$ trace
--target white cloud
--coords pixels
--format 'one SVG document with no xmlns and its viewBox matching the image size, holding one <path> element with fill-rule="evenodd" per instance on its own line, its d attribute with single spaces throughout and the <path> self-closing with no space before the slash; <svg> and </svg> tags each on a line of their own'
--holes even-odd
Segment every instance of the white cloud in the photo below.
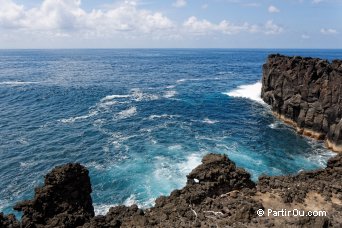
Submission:
<svg viewBox="0 0 342 228">
<path fill-rule="evenodd" d="M 216 32 L 228 35 L 238 34 L 242 32 L 255 33 L 263 33 L 267 35 L 275 35 L 281 33 L 284 29 L 280 26 L 276 24 L 271 20 L 266 22 L 265 25 L 250 24 L 246 22 L 239 24 L 235 24 L 226 20 L 222 20 L 222 21 L 216 24 L 204 19 L 201 20 L 194 16 L 192 16 L 185 21 L 182 26 L 186 28 L 186 31 L 191 32 L 198 35 L 207 35 L 211 33 Z"/>
<path fill-rule="evenodd" d="M 53 32 L 58 36 L 58 34 L 66 34 L 79 33 L 82 35 L 104 36 L 120 32 L 142 33 L 155 34 L 162 30 L 173 29 L 174 23 L 160 12 L 153 12 L 146 10 L 137 9 L 136 1 L 124 1 L 119 4 L 104 10 L 94 10 L 87 12 L 82 9 L 80 0 L 44 0 L 40 6 L 32 9 L 25 10 L 24 7 L 16 4 L 10 0 L 0 0 L 2 6 L 0 9 L 0 28 L 6 28 L 19 29 L 22 31 L 32 32 L 37 31 L 50 33 Z"/>
<path fill-rule="evenodd" d="M 270 20 L 266 22 L 265 27 L 265 32 L 263 32 L 267 35 L 274 35 L 282 33 L 284 31 L 283 27 L 280 26 L 276 24 L 271 20 Z"/>
<path fill-rule="evenodd" d="M 186 0 L 176 0 L 173 4 L 174 7 L 180 8 L 186 6 L 187 4 Z"/>
<path fill-rule="evenodd" d="M 336 29 L 328 28 L 323 28 L 319 31 L 323 34 L 326 35 L 337 34 L 338 33 Z"/>
<path fill-rule="evenodd" d="M 66 42 L 72 46 L 79 45 L 84 47 L 84 43 L 90 43 L 101 46 L 103 41 L 103 45 L 116 41 L 115 46 L 133 44 L 138 46 L 142 43 L 148 45 L 151 40 L 158 40 L 171 43 L 175 40 L 185 40 L 194 36 L 217 35 L 225 36 L 243 33 L 254 33 L 270 35 L 280 34 L 284 29 L 272 21 L 268 21 L 264 24 L 253 24 L 246 22 L 236 23 L 226 20 L 215 22 L 191 16 L 182 23 L 176 23 L 161 12 L 143 9 L 138 1 L 127 0 L 114 3 L 101 8 L 86 10 L 82 7 L 81 0 L 45 0 L 35 7 L 28 8 L 11 0 L 0 0 L 0 46 L 5 47 L 8 43 L 14 47 L 18 47 L 22 44 L 33 47 L 42 44 L 54 46 L 54 42 L 59 42 L 62 47 Z M 207 36 L 211 39 L 216 36 Z"/>
<path fill-rule="evenodd" d="M 268 12 L 271 13 L 279 13 L 280 11 L 278 8 L 272 5 L 271 4 L 268 8 Z"/>
<path fill-rule="evenodd" d="M 24 6 L 22 5 L 18 5 L 14 3 L 10 0 L 0 0 L 0 6 L 1 4 L 0 11 L 0 26 L 5 28 L 18 27 L 20 18 L 23 16 L 24 10 Z"/>
<path fill-rule="evenodd" d="M 214 32 L 220 32 L 224 34 L 236 34 L 245 31 L 249 31 L 250 27 L 251 28 L 249 24 L 247 23 L 239 24 L 241 25 L 234 24 L 226 20 L 222 20 L 220 23 L 216 24 L 209 21 L 205 19 L 200 20 L 198 19 L 194 16 L 193 16 L 189 18 L 183 23 L 183 25 L 187 30 L 196 34 L 204 35 L 207 34 Z"/>
<path fill-rule="evenodd" d="M 201 34 L 205 34 L 215 29 L 215 25 L 208 21 L 204 19 L 203 20 L 199 20 L 194 16 L 188 18 L 183 24 L 184 27 L 195 33 Z"/>
</svg>

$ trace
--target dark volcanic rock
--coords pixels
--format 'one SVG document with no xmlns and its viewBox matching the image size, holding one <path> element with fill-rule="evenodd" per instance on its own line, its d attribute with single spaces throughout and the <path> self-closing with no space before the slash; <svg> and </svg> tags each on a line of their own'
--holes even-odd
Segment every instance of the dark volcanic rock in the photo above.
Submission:
<svg viewBox="0 0 342 228">
<path fill-rule="evenodd" d="M 12 214 L 5 216 L 0 212 L 0 228 L 35 227 L 73 227 L 96 228 L 129 227 L 340 227 L 342 223 L 342 153 L 329 161 L 326 169 L 308 172 L 303 172 L 295 176 L 261 177 L 257 186 L 250 179 L 250 175 L 242 169 L 238 168 L 224 155 L 209 154 L 202 159 L 202 163 L 189 174 L 186 186 L 180 190 L 175 190 L 168 196 L 163 196 L 158 198 L 154 207 L 145 210 L 139 209 L 137 205 L 112 207 L 105 216 L 95 216 L 90 195 L 91 189 L 88 171 L 82 166 L 78 164 L 69 164 L 55 168 L 46 176 L 44 186 L 36 189 L 36 193 L 33 200 L 21 202 L 15 208 L 24 212 L 21 225 Z M 260 209 L 272 208 L 277 209 L 287 208 L 288 210 L 299 207 L 307 211 L 312 209 L 313 204 L 315 209 L 327 209 L 327 215 L 322 217 L 259 217 L 256 212 Z"/>
<path fill-rule="evenodd" d="M 269 55 L 267 63 L 263 65 L 263 74 L 261 95 L 263 100 L 271 106 L 273 111 L 282 119 L 295 126 L 300 133 L 319 139 L 327 139 L 327 146 L 335 151 L 342 151 L 342 101 L 341 97 L 342 91 L 342 60 L 334 60 L 331 64 L 326 60 L 314 58 L 290 57 L 279 55 Z"/>
<path fill-rule="evenodd" d="M 327 168 L 320 170 L 308 172 L 302 172 L 296 176 L 261 177 L 257 185 L 250 180 L 250 176 L 245 170 L 238 168 L 224 155 L 209 154 L 202 159 L 202 163 L 189 174 L 186 186 L 179 190 L 175 190 L 168 196 L 163 196 L 158 198 L 154 207 L 145 210 L 139 209 L 137 205 L 112 207 L 105 216 L 95 216 L 90 195 L 91 189 L 88 171 L 82 166 L 78 164 L 69 164 L 55 168 L 46 176 L 44 186 L 36 189 L 35 199 L 17 204 L 15 208 L 23 212 L 21 225 L 12 214 L 5 216 L 0 212 L 0 228 L 35 227 L 82 227 L 86 228 L 137 227 L 340 227 L 342 223 L 342 153 L 329 160 Z M 312 210 L 312 206 L 317 204 L 317 200 L 321 200 L 319 205 L 329 213 L 322 217 L 259 217 L 256 212 L 260 209 L 268 210 L 266 208 L 280 209 L 284 208 L 293 209 Z"/>
<path fill-rule="evenodd" d="M 232 224 L 237 221 L 241 222 L 245 222 L 257 216 L 255 211 L 263 206 L 249 197 L 245 197 L 242 192 L 253 192 L 255 185 L 250 179 L 250 175 L 242 169 L 236 168 L 235 164 L 224 155 L 209 154 L 202 159 L 202 164 L 193 170 L 187 177 L 187 184 L 182 190 L 175 190 L 167 197 L 163 196 L 158 198 L 154 207 L 145 211 L 138 211 L 135 206 L 130 208 L 122 206 L 111 208 L 107 215 L 95 217 L 91 222 L 85 225 L 85 227 L 107 227 L 102 224 L 108 223 L 113 224 L 112 228 L 120 224 L 123 227 L 184 227 L 201 226 L 208 227 L 217 216 L 218 221 L 224 215 L 224 224 Z M 225 200 L 220 199 L 220 195 L 236 190 L 234 198 L 232 196 L 229 206 L 225 208 L 223 203 Z"/>
<path fill-rule="evenodd" d="M 16 220 L 15 216 L 12 214 L 6 216 L 5 217 L 3 213 L 0 213 L 0 228 L 4 227 L 13 228 L 18 228 L 20 227 L 20 223 Z"/>
<path fill-rule="evenodd" d="M 189 199 L 189 203 L 194 203 L 201 202 L 205 197 L 209 197 L 218 196 L 225 193 L 235 190 L 250 189 L 255 187 L 255 183 L 250 180 L 250 174 L 243 169 L 237 168 L 235 165 L 235 163 L 228 159 L 225 155 L 209 154 L 202 159 L 202 164 L 195 168 L 187 177 L 187 184 L 183 191 L 187 190 L 192 193 Z"/>
<path fill-rule="evenodd" d="M 299 202 L 303 203 L 308 192 L 316 192 L 320 194 L 327 199 L 329 199 L 335 194 L 340 197 L 342 197 L 342 154 L 338 154 L 338 155 L 328 161 L 328 165 L 327 168 L 321 170 L 300 172 L 298 175 L 292 176 L 264 176 L 260 177 L 258 182 L 257 189 L 261 192 L 272 192 L 277 191 L 285 203 Z"/>
<path fill-rule="evenodd" d="M 136 205 L 130 207 L 118 206 L 113 208 L 104 216 L 97 216 L 83 226 L 88 228 L 105 227 L 295 227 L 340 227 L 342 220 L 342 202 L 336 198 L 342 197 L 342 170 L 340 166 L 342 159 L 342 154 L 329 161 L 330 166 L 325 169 L 311 172 L 303 172 L 297 176 L 261 177 L 257 186 L 250 179 L 249 174 L 242 169 L 236 168 L 235 164 L 223 155 L 209 154 L 203 158 L 202 163 L 189 174 L 187 184 L 182 190 L 175 190 L 168 196 L 163 196 L 158 198 L 154 207 L 143 211 L 138 209 Z M 296 201 L 294 208 L 302 207 L 306 210 L 312 209 L 309 207 L 305 208 L 306 203 L 310 203 L 305 197 L 309 192 L 328 197 L 327 204 L 336 208 L 329 211 L 327 216 L 319 217 L 257 217 L 257 210 L 265 208 L 262 201 L 258 200 L 258 195 L 264 198 L 270 193 L 280 197 L 280 201 L 276 198 L 266 198 L 266 204 L 270 204 L 273 209 L 291 208 L 291 202 Z"/>
<path fill-rule="evenodd" d="M 75 227 L 81 225 L 90 220 L 94 215 L 94 211 L 90 194 L 92 190 L 90 180 L 87 169 L 79 164 L 67 164 L 67 165 L 55 167 L 45 178 L 44 186 L 35 189 L 35 196 L 33 200 L 25 201 L 17 204 L 14 208 L 19 211 L 23 211 L 22 222 L 23 227 Z"/>
</svg>

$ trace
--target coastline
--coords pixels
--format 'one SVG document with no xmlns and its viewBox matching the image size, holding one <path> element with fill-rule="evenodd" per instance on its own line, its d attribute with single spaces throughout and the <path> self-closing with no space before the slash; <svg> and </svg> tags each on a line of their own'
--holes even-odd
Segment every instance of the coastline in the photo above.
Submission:
<svg viewBox="0 0 342 228">
<path fill-rule="evenodd" d="M 339 146 L 334 143 L 328 139 L 327 139 L 325 134 L 321 132 L 317 132 L 311 129 L 305 128 L 300 128 L 296 122 L 295 122 L 291 119 L 285 117 L 285 116 L 273 111 L 272 110 L 272 114 L 277 118 L 287 124 L 293 127 L 298 134 L 317 140 L 324 140 L 324 144 L 327 148 L 336 153 L 342 153 L 342 146 Z"/>
<path fill-rule="evenodd" d="M 325 140 L 325 145 L 326 145 L 328 149 L 330 149 L 335 152 L 340 153 L 342 153 L 342 146 L 337 145 L 333 143 L 333 142 L 328 139 Z"/>
<path fill-rule="evenodd" d="M 342 154 L 338 154 L 328 161 L 326 168 L 313 171 L 303 171 L 296 175 L 282 176 L 261 176 L 256 184 L 250 180 L 250 174 L 243 169 L 236 166 L 226 155 L 208 154 L 202 158 L 202 163 L 188 174 L 186 187 L 174 191 L 168 196 L 162 196 L 156 199 L 155 206 L 147 209 L 141 209 L 136 205 L 111 207 L 106 215 L 94 216 L 94 209 L 92 205 L 90 180 L 87 169 L 79 164 L 68 164 L 56 167 L 46 175 L 44 185 L 36 189 L 34 199 L 16 203 L 14 208 L 23 212 L 22 220 L 18 221 L 13 215 L 4 215 L 0 212 L 0 227 L 12 228 L 27 227 L 82 227 L 87 228 L 108 227 L 221 227 L 225 226 L 234 227 L 290 227 L 294 228 L 313 227 L 336 227 L 342 224 Z M 303 216 L 313 211 L 320 212 L 320 216 Z M 295 213 L 299 212 L 304 215 L 297 216 L 293 214 L 281 215 L 285 212 Z"/>
</svg>

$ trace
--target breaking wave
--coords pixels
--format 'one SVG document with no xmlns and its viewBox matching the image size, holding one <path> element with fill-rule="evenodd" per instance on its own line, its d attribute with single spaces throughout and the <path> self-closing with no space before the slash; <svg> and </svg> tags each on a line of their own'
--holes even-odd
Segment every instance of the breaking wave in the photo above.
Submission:
<svg viewBox="0 0 342 228">
<path fill-rule="evenodd" d="M 255 101 L 259 103 L 264 103 L 262 99 L 261 98 L 261 91 L 262 85 L 260 81 L 253 84 L 237 86 L 239 87 L 229 92 L 223 94 L 230 96 L 231 97 L 236 97 L 249 99 Z"/>
<path fill-rule="evenodd" d="M 125 119 L 133 116 L 136 115 L 137 111 L 136 107 L 134 106 L 133 106 L 129 108 L 120 112 L 116 115 L 115 119 L 122 120 L 120 119 Z"/>
</svg>

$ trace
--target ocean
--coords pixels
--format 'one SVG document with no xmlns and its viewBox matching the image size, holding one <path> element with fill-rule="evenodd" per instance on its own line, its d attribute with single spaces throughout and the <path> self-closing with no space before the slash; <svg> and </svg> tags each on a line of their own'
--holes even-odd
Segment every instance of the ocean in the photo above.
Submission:
<svg viewBox="0 0 342 228">
<path fill-rule="evenodd" d="M 316 57 L 328 59 L 342 58 L 342 50 L 281 50 L 251 49 L 110 49 L 86 50 L 0 50 L 0 212 L 13 213 L 13 205 L 20 200 L 33 198 L 35 187 L 43 183 L 44 175 L 55 166 L 70 162 L 78 162 L 89 168 L 93 191 L 92 196 L 96 214 L 104 214 L 110 206 L 121 204 L 130 205 L 135 203 L 144 208 L 152 206 L 155 199 L 185 185 L 187 174 L 200 163 L 202 157 L 208 153 L 226 154 L 239 166 L 249 171 L 255 181 L 262 174 L 274 175 L 295 174 L 302 170 L 311 170 L 324 167 L 333 153 L 325 149 L 323 143 L 296 134 L 294 130 L 273 117 L 268 106 L 263 103 L 260 97 L 262 66 L 268 54 L 275 53 Z"/>
</svg>

